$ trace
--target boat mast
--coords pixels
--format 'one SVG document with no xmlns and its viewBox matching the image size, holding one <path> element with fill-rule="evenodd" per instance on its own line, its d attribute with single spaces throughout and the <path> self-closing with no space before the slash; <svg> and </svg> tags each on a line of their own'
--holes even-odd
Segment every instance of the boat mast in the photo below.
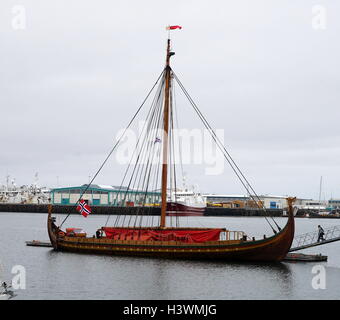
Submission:
<svg viewBox="0 0 340 320">
<path fill-rule="evenodd" d="M 167 177 L 168 145 L 169 118 L 170 84 L 171 74 L 170 62 L 170 58 L 174 53 L 170 51 L 170 39 L 168 39 L 167 42 L 166 65 L 165 68 L 165 87 L 164 110 L 164 121 L 163 144 L 163 153 L 162 176 L 161 201 L 161 215 L 160 228 L 165 228 L 166 218 L 167 196 Z"/>
</svg>

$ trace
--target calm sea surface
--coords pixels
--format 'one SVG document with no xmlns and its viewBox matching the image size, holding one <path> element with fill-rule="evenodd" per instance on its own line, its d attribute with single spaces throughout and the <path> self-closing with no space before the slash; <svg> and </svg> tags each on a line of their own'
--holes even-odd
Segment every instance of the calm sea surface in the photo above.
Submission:
<svg viewBox="0 0 340 320">
<path fill-rule="evenodd" d="M 263 263 L 236 263 L 214 262 L 178 261 L 146 258 L 118 257 L 55 252 L 50 248 L 26 247 L 25 240 L 47 240 L 46 219 L 48 215 L 28 213 L 0 213 L 0 279 L 10 282 L 14 275 L 10 272 L 15 265 L 25 266 L 26 274 L 26 290 L 16 290 L 17 296 L 13 299 L 111 299 L 126 300 L 145 299 L 149 300 L 164 299 L 317 299 L 340 299 L 340 241 L 302 251 L 302 253 L 320 253 L 328 256 L 328 262 L 285 262 L 273 264 Z M 226 227 L 230 230 L 243 230 L 250 236 L 263 237 L 263 234 L 272 235 L 265 220 L 259 217 L 181 217 L 181 226 Z M 86 219 L 79 215 L 73 215 L 67 221 L 64 227 L 82 227 L 91 235 L 106 222 L 106 216 L 91 216 Z M 340 224 L 340 219 L 318 219 L 298 218 L 296 222 L 296 234 L 317 230 L 318 223 L 325 228 Z M 321 275 L 311 271 L 317 265 L 324 266 L 326 289 L 312 289 L 313 277 Z M 275 218 L 279 225 L 284 226 L 287 218 Z M 62 220 L 64 215 L 59 215 L 57 219 Z"/>
</svg>

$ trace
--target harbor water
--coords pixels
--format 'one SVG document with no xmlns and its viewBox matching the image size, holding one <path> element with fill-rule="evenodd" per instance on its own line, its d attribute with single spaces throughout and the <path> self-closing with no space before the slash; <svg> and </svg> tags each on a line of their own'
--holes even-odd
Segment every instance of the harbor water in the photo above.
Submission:
<svg viewBox="0 0 340 320">
<path fill-rule="evenodd" d="M 185 261 L 144 258 L 108 256 L 55 252 L 50 248 L 25 246 L 25 240 L 48 240 L 46 224 L 47 214 L 35 213 L 12 213 L 1 212 L 0 217 L 0 280 L 9 282 L 15 277 L 19 266 L 25 271 L 25 288 L 15 290 L 17 296 L 12 299 L 37 299 L 41 300 L 64 299 L 167 300 L 183 300 L 202 299 L 206 300 L 251 299 L 272 299 L 276 300 L 289 299 L 340 299 L 340 241 L 304 250 L 300 252 L 328 255 L 328 262 L 237 263 L 208 261 Z M 252 236 L 259 238 L 273 234 L 263 217 L 180 217 L 180 226 L 215 227 L 224 227 L 230 230 L 241 230 Z M 86 219 L 79 215 L 72 215 L 65 223 L 64 227 L 82 227 L 91 237 L 98 228 L 106 224 L 106 216 L 90 216 Z M 296 235 L 316 230 L 319 223 L 324 228 L 340 225 L 340 219 L 318 219 L 296 218 Z M 287 218 L 274 218 L 280 226 L 284 226 Z M 62 221 L 65 215 L 58 215 L 58 221 Z M 111 216 L 108 226 L 114 221 L 115 217 Z M 175 223 L 169 219 L 168 224 Z M 155 223 L 159 217 L 154 217 Z"/>
</svg>

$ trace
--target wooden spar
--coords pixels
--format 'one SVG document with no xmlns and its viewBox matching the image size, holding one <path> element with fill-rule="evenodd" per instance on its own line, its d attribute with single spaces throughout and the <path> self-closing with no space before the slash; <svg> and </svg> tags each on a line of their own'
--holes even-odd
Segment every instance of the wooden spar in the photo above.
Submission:
<svg viewBox="0 0 340 320">
<path fill-rule="evenodd" d="M 170 81 L 170 76 L 171 78 L 170 71 L 171 71 L 170 64 L 170 55 L 171 57 L 170 48 L 170 39 L 168 39 L 167 46 L 166 64 L 165 79 L 165 87 L 164 110 L 164 121 L 163 144 L 163 157 L 162 172 L 161 205 L 161 214 L 160 227 L 165 229 L 166 219 L 167 197 L 167 172 L 168 150 L 168 141 L 169 119 L 169 103 Z"/>
</svg>

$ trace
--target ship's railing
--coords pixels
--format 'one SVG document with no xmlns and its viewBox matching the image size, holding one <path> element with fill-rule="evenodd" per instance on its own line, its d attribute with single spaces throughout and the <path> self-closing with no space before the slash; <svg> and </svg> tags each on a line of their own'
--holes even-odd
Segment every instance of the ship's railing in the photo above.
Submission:
<svg viewBox="0 0 340 320">
<path fill-rule="evenodd" d="M 244 240 L 246 236 L 247 237 L 245 233 L 242 231 L 230 231 L 226 230 L 228 231 L 222 231 L 220 234 L 220 240 Z"/>
<path fill-rule="evenodd" d="M 318 243 L 319 231 L 315 231 L 299 235 L 294 238 L 291 248 L 298 248 L 307 246 L 311 246 L 316 243 Z M 334 240 L 340 238 L 340 226 L 335 226 L 330 228 L 324 229 L 324 232 L 323 241 L 320 241 L 319 242 L 321 243 L 325 241 L 329 242 L 334 239 Z"/>
</svg>

